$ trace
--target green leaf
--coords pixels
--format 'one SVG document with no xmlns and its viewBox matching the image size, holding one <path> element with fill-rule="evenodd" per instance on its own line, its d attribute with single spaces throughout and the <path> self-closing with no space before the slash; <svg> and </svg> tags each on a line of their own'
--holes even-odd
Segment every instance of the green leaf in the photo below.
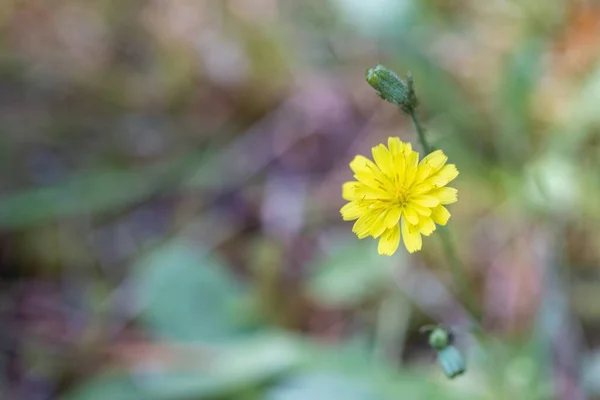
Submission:
<svg viewBox="0 0 600 400">
<path fill-rule="evenodd" d="M 377 394 L 367 385 L 358 382 L 346 376 L 329 372 L 317 372 L 296 376 L 291 378 L 269 391 L 266 397 L 267 400 L 302 400 L 325 399 L 364 400 L 377 400 L 383 398 Z"/>
<path fill-rule="evenodd" d="M 121 170 L 113 168 L 95 171 L 89 171 L 78 173 L 64 183 L 49 187 L 33 188 L 0 198 L 0 229 L 18 229 L 41 223 L 45 223 L 54 219 L 82 213 L 98 213 L 133 204 L 157 192 L 163 184 L 169 183 L 179 176 L 192 165 L 192 161 L 198 162 L 197 157 L 183 157 L 176 162 L 169 161 L 134 170 Z"/>
<path fill-rule="evenodd" d="M 125 372 L 108 372 L 98 376 L 75 389 L 64 398 L 68 400 L 94 400 L 99 399 L 122 400 L 195 400 L 227 395 L 248 387 L 256 386 L 294 367 L 300 361 L 300 350 L 294 339 L 275 333 L 269 333 L 221 347 L 216 347 L 210 357 L 199 359 L 190 370 L 166 370 L 159 365 L 152 365 L 146 370 L 142 369 L 131 373 Z M 186 360 L 186 365 L 190 365 L 190 360 Z"/>
<path fill-rule="evenodd" d="M 143 395 L 139 390 L 135 383 L 127 373 L 110 372 L 93 378 L 84 384 L 74 389 L 65 396 L 63 400 L 90 400 L 101 399 L 124 400 L 143 400 Z"/>
<path fill-rule="evenodd" d="M 578 151 L 583 144 L 597 133 L 597 130 L 600 125 L 600 113 L 598 113 L 598 98 L 600 98 L 600 68 L 598 68 L 584 79 L 579 90 L 573 100 L 565 105 L 564 116 L 554 128 L 548 136 L 548 150 L 555 152 L 574 158 L 578 157 Z"/>
<path fill-rule="evenodd" d="M 505 154 L 510 167 L 517 165 L 520 170 L 520 164 L 528 160 L 531 154 L 531 133 L 534 129 L 531 117 L 531 96 L 541 76 L 540 72 L 542 67 L 543 57 L 547 54 L 546 43 L 535 38 L 528 40 L 521 44 L 507 60 L 503 75 L 499 81 L 497 105 L 495 112 L 502 134 L 495 139 L 501 154 Z"/>
<path fill-rule="evenodd" d="M 375 242 L 367 240 L 359 241 L 353 237 L 345 240 L 343 245 L 336 247 L 329 253 L 316 260 L 313 266 L 313 274 L 308 281 L 308 292 L 315 300 L 324 305 L 335 307 L 351 307 L 360 303 L 370 296 L 387 287 L 393 276 L 392 268 L 397 268 L 403 265 L 404 258 L 401 250 L 392 258 L 378 255 Z"/>
<path fill-rule="evenodd" d="M 453 391 L 451 387 L 446 386 L 448 381 L 444 378 L 437 381 L 425 374 L 412 370 L 401 368 L 373 359 L 371 352 L 362 351 L 347 341 L 344 345 L 327 347 L 310 344 L 305 347 L 303 352 L 304 358 L 304 368 L 314 373 L 321 371 L 325 373 L 331 373 L 344 378 L 349 382 L 354 382 L 356 387 L 361 387 L 365 390 L 369 389 L 368 393 L 372 393 L 371 399 L 384 399 L 395 400 L 400 398 L 405 399 L 421 399 L 454 400 L 464 397 Z M 432 362 L 431 367 L 438 369 Z M 330 398 L 346 398 L 342 396 Z M 442 376 L 441 371 L 438 376 Z"/>
<path fill-rule="evenodd" d="M 209 256 L 178 241 L 162 246 L 139 261 L 135 266 L 136 274 L 135 278 L 137 298 L 143 309 L 140 319 L 147 328 L 158 337 L 173 340 L 198 340 L 219 342 L 233 338 L 241 331 L 236 321 L 236 307 L 241 298 L 242 288 L 228 272 L 223 263 L 214 256 Z"/>
<path fill-rule="evenodd" d="M 410 19 L 412 15 L 412 8 L 410 2 L 391 0 L 372 0 L 368 1 L 358 0 L 334 0 L 332 3 L 336 10 L 336 14 L 338 14 L 352 26 L 353 30 L 360 34 L 367 36 L 377 36 L 388 33 L 393 30 L 406 27 L 406 21 Z"/>
</svg>

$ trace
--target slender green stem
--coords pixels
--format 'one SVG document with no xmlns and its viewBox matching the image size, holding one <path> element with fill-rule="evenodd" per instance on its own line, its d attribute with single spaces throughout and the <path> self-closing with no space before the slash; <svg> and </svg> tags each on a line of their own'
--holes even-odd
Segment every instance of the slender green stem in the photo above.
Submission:
<svg viewBox="0 0 600 400">
<path fill-rule="evenodd" d="M 449 230 L 445 227 L 440 227 L 438 234 L 442 243 L 442 246 L 452 272 L 453 282 L 457 294 L 463 295 L 468 309 L 473 313 L 477 310 L 478 304 L 472 292 L 472 286 L 470 280 L 467 275 L 464 266 L 458 257 L 450 235 Z"/>
<path fill-rule="evenodd" d="M 451 268 L 455 289 L 456 293 L 465 296 L 468 308 L 473 314 L 477 308 L 477 303 L 471 290 L 470 282 L 463 264 L 458 257 L 454 246 L 450 236 L 450 233 L 446 227 L 440 227 L 438 236 L 440 237 L 445 255 Z M 419 137 L 420 143 L 426 155 L 432 152 L 433 148 L 426 139 L 425 132 L 415 111 L 413 111 L 410 115 Z"/>
<path fill-rule="evenodd" d="M 427 142 L 425 135 L 425 132 L 416 113 L 416 111 L 413 111 L 410 115 L 413 123 L 418 134 L 419 140 L 423 149 L 423 151 L 427 154 L 431 153 L 433 149 L 431 145 Z"/>
</svg>

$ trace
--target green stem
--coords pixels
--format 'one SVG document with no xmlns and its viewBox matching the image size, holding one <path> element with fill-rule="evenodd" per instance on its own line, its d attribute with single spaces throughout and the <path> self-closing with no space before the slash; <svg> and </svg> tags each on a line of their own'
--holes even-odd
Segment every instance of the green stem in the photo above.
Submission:
<svg viewBox="0 0 600 400">
<path fill-rule="evenodd" d="M 464 266 L 458 257 L 450 235 L 449 230 L 445 227 L 440 227 L 438 234 L 442 243 L 442 246 L 452 272 L 453 282 L 456 293 L 463 296 L 466 303 L 467 307 L 474 316 L 478 306 L 478 304 L 471 289 L 471 283 L 466 273 Z"/>
<path fill-rule="evenodd" d="M 450 233 L 446 227 L 440 227 L 438 236 L 440 237 L 445 255 L 447 260 L 450 265 L 451 269 L 456 293 L 464 296 L 469 310 L 474 313 L 477 308 L 477 303 L 471 291 L 471 285 L 464 266 L 458 257 L 454 246 L 450 236 Z M 413 111 L 410 115 L 419 137 L 420 142 L 425 154 L 431 153 L 433 148 L 426 139 L 425 132 L 415 111 Z"/>
<path fill-rule="evenodd" d="M 417 116 L 415 111 L 413 111 L 410 115 L 413 123 L 418 134 L 419 140 L 424 151 L 426 155 L 427 154 L 431 153 L 433 151 L 433 147 L 428 143 L 425 136 L 425 132 Z"/>
</svg>

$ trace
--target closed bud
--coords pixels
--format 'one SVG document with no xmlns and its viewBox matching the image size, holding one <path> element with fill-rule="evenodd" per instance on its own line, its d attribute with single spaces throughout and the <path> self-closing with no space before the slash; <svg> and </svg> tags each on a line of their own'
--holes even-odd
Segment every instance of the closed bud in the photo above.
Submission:
<svg viewBox="0 0 600 400">
<path fill-rule="evenodd" d="M 379 96 L 386 101 L 395 104 L 408 114 L 412 114 L 417 106 L 417 99 L 414 91 L 412 77 L 408 74 L 406 82 L 399 78 L 394 72 L 382 65 L 377 66 L 368 70 L 366 74 L 366 80 L 376 91 Z"/>
<path fill-rule="evenodd" d="M 451 379 L 456 377 L 462 374 L 466 371 L 466 366 L 464 358 L 460 352 L 456 347 L 452 346 L 448 346 L 442 350 L 438 351 L 438 359 L 441 366 L 446 376 Z"/>
<path fill-rule="evenodd" d="M 434 349 L 439 351 L 444 349 L 450 345 L 450 336 L 449 332 L 445 329 L 441 327 L 437 327 L 431 331 L 428 341 L 430 346 Z"/>
</svg>

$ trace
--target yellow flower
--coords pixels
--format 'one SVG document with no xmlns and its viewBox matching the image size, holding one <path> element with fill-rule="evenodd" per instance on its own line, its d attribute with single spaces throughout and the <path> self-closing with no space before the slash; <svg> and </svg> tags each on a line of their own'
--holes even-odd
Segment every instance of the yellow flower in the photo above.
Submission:
<svg viewBox="0 0 600 400">
<path fill-rule="evenodd" d="M 427 155 L 419 164 L 419 154 L 412 150 L 411 144 L 402 142 L 396 137 L 389 137 L 387 147 L 382 144 L 372 148 L 374 162 L 359 154 L 349 165 L 357 181 L 345 182 L 342 187 L 342 197 L 350 202 L 340 209 L 344 221 L 357 220 L 352 229 L 360 240 L 368 236 L 379 238 L 378 253 L 384 255 L 392 255 L 397 250 L 401 235 L 409 253 L 422 249 L 422 235 L 429 236 L 436 228 L 436 224 L 445 225 L 450 217 L 450 212 L 443 206 L 457 201 L 457 188 L 444 187 L 459 174 L 454 164 L 446 164 L 447 156 L 439 149 Z"/>
</svg>

